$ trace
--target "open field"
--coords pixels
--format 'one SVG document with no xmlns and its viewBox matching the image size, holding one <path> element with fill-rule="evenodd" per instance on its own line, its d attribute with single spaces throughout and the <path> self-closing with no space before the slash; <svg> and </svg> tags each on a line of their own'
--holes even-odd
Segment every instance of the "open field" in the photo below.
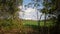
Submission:
<svg viewBox="0 0 60 34">
<path fill-rule="evenodd" d="M 40 33 L 42 34 L 44 33 L 45 29 L 46 28 L 46 34 L 49 34 L 47 32 L 51 33 L 52 31 L 54 31 L 53 25 L 54 26 L 54 23 L 52 23 L 50 20 L 47 20 L 47 22 L 46 22 L 46 27 L 44 26 L 44 21 L 40 21 L 40 26 L 38 26 L 38 22 L 33 20 L 22 20 L 22 22 L 25 27 L 24 27 L 25 34 L 39 34 Z M 48 30 L 51 30 L 51 31 L 48 31 Z M 52 27 L 51 26 L 52 26 Z M 53 29 L 53 30 L 52 29 Z"/>
<path fill-rule="evenodd" d="M 38 21 L 30 20 L 22 20 L 24 26 L 25 25 L 33 25 L 38 26 Z M 50 21 L 46 21 L 46 26 L 53 26 L 55 24 Z M 44 26 L 44 21 L 40 21 L 39 25 L 40 23 L 40 26 Z"/>
</svg>

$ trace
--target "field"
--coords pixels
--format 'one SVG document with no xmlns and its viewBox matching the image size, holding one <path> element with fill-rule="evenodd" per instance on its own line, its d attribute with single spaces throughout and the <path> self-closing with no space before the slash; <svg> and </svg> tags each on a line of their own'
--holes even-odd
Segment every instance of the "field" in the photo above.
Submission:
<svg viewBox="0 0 60 34">
<path fill-rule="evenodd" d="M 39 25 L 41 26 L 38 26 L 38 21 L 30 20 L 22 20 L 22 22 L 25 27 L 24 26 L 25 29 L 23 30 L 27 33 L 24 34 L 37 34 L 41 33 L 42 34 L 44 30 L 44 21 L 40 21 Z M 49 20 L 47 20 L 46 23 L 47 28 L 45 29 L 47 29 L 46 32 L 47 34 L 48 30 L 49 29 L 51 29 L 49 28 L 55 24 L 53 23 Z M 40 30 L 40 31 L 39 32 L 39 30 Z"/>
<path fill-rule="evenodd" d="M 38 26 L 38 21 L 30 20 L 22 20 L 23 25 L 33 25 Z M 50 21 L 46 21 L 46 26 L 51 26 L 55 24 Z M 39 25 L 40 23 L 40 26 L 44 26 L 44 21 L 40 21 Z"/>
<path fill-rule="evenodd" d="M 0 33 L 4 34 L 4 33 L 9 33 L 9 34 L 18 34 L 19 33 L 20 34 L 20 33 L 24 33 L 24 34 L 38 34 L 40 33 L 43 34 L 44 31 L 46 30 L 44 29 L 44 20 L 39 22 L 39 24 L 38 24 L 38 21 L 35 20 L 35 21 L 34 20 L 22 20 L 23 26 L 24 28 L 21 28 L 21 25 L 19 26 L 20 23 L 21 22 L 17 23 L 17 21 L 14 21 L 14 24 L 17 24 L 13 26 L 12 26 L 13 28 L 10 27 L 12 29 L 9 29 L 9 27 L 7 27 L 5 28 L 5 31 L 3 27 L 2 29 L 0 30 L 1 32 Z M 47 29 L 46 32 L 48 32 L 48 29 L 51 29 L 49 28 L 50 26 L 53 26 L 54 23 L 52 23 L 52 21 L 48 20 L 47 20 L 45 25 L 48 27 L 46 28 Z M 8 23 L 3 23 L 4 27 L 5 27 L 6 24 L 8 24 Z M 19 26 L 19 28 L 17 26 Z M 4 32 L 2 33 L 2 31 Z M 19 32 L 22 31 L 22 32 Z M 4 21 L 4 22 L 6 22 Z M 23 29 L 21 30 L 21 29 Z M 39 26 L 38 25 L 39 25 Z M 40 26 L 41 26 L 41 27 Z M 18 28 L 18 29 L 17 29 Z"/>
</svg>

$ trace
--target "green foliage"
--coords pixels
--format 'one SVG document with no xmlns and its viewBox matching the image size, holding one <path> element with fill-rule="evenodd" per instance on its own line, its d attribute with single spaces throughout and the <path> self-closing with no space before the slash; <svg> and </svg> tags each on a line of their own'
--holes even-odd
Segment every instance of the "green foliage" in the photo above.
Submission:
<svg viewBox="0 0 60 34">
<path fill-rule="evenodd" d="M 18 10 L 18 6 L 22 5 L 22 0 L 0 0 L 0 12 L 5 12 L 7 13 L 8 11 L 8 14 L 13 14 L 17 12 Z M 0 13 L 0 14 L 1 14 L 2 13 Z"/>
<path fill-rule="evenodd" d="M 13 22 L 12 24 L 11 19 L 3 19 L 5 20 L 0 20 L 0 29 L 1 27 L 5 29 L 6 28 L 11 29 L 11 26 L 13 26 Z"/>
<path fill-rule="evenodd" d="M 0 29 L 9 30 L 16 29 L 23 30 L 23 26 L 21 20 L 16 18 L 17 19 L 13 19 L 13 21 L 10 17 L 10 19 L 4 19 L 0 20 Z"/>
<path fill-rule="evenodd" d="M 11 23 L 11 19 L 4 19 L 6 20 L 1 20 L 0 25 L 1 26 L 5 27 L 14 25 Z"/>
<path fill-rule="evenodd" d="M 17 11 L 19 11 L 19 10 L 18 6 L 22 5 L 22 1 L 24 0 L 0 0 L 0 28 L 12 29 L 10 28 L 14 29 L 12 28 L 18 28 L 18 29 L 22 28 L 22 24 L 20 19 L 16 19 L 18 18 L 17 13 L 18 15 Z M 21 27 L 20 28 L 20 26 L 21 26 Z"/>
<path fill-rule="evenodd" d="M 44 0 L 43 4 L 44 8 L 42 9 L 43 11 L 41 11 L 43 13 L 44 10 L 44 13 L 47 13 L 50 14 L 55 11 L 54 10 L 56 10 L 56 0 Z M 45 9 L 45 10 L 44 9 Z M 47 10 L 47 11 L 46 11 Z"/>
<path fill-rule="evenodd" d="M 37 21 L 29 20 L 23 20 L 23 24 L 27 26 L 29 25 L 32 26 L 30 25 L 38 26 Z M 46 27 L 48 27 L 52 26 L 52 27 L 56 24 L 51 21 L 53 20 L 47 20 L 46 23 Z M 44 20 L 41 20 L 41 22 L 39 22 L 41 27 L 45 26 L 44 25 Z"/>
</svg>

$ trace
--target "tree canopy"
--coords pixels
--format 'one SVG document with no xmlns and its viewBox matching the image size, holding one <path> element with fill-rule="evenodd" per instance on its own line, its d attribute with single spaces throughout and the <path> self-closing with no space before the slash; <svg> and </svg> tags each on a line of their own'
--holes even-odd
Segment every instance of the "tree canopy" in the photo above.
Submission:
<svg viewBox="0 0 60 34">
<path fill-rule="evenodd" d="M 7 16 L 5 15 L 9 16 L 7 15 L 12 15 L 18 11 L 19 10 L 18 6 L 22 5 L 22 0 L 0 0 L 0 16 Z"/>
<path fill-rule="evenodd" d="M 21 29 L 22 27 L 21 25 L 22 25 L 21 20 L 18 18 L 18 16 L 16 16 L 16 12 L 17 12 L 20 10 L 18 7 L 22 5 L 23 0 L 0 0 L 0 31 L 2 26 L 3 28 L 8 28 L 8 29 L 12 27 L 12 28 L 18 28 L 18 29 Z M 16 17 L 14 17 L 15 15 Z M 18 13 L 17 13 L 18 14 Z"/>
</svg>

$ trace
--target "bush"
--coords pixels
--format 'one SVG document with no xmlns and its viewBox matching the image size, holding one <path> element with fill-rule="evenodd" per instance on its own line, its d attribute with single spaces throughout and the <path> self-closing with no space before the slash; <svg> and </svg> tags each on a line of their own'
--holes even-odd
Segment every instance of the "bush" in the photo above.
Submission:
<svg viewBox="0 0 60 34">
<path fill-rule="evenodd" d="M 2 28 L 7 30 L 8 28 L 8 30 L 13 29 L 22 29 L 22 24 L 20 18 L 19 20 L 17 19 L 4 19 L 0 20 L 0 26 L 1 30 Z"/>
</svg>

